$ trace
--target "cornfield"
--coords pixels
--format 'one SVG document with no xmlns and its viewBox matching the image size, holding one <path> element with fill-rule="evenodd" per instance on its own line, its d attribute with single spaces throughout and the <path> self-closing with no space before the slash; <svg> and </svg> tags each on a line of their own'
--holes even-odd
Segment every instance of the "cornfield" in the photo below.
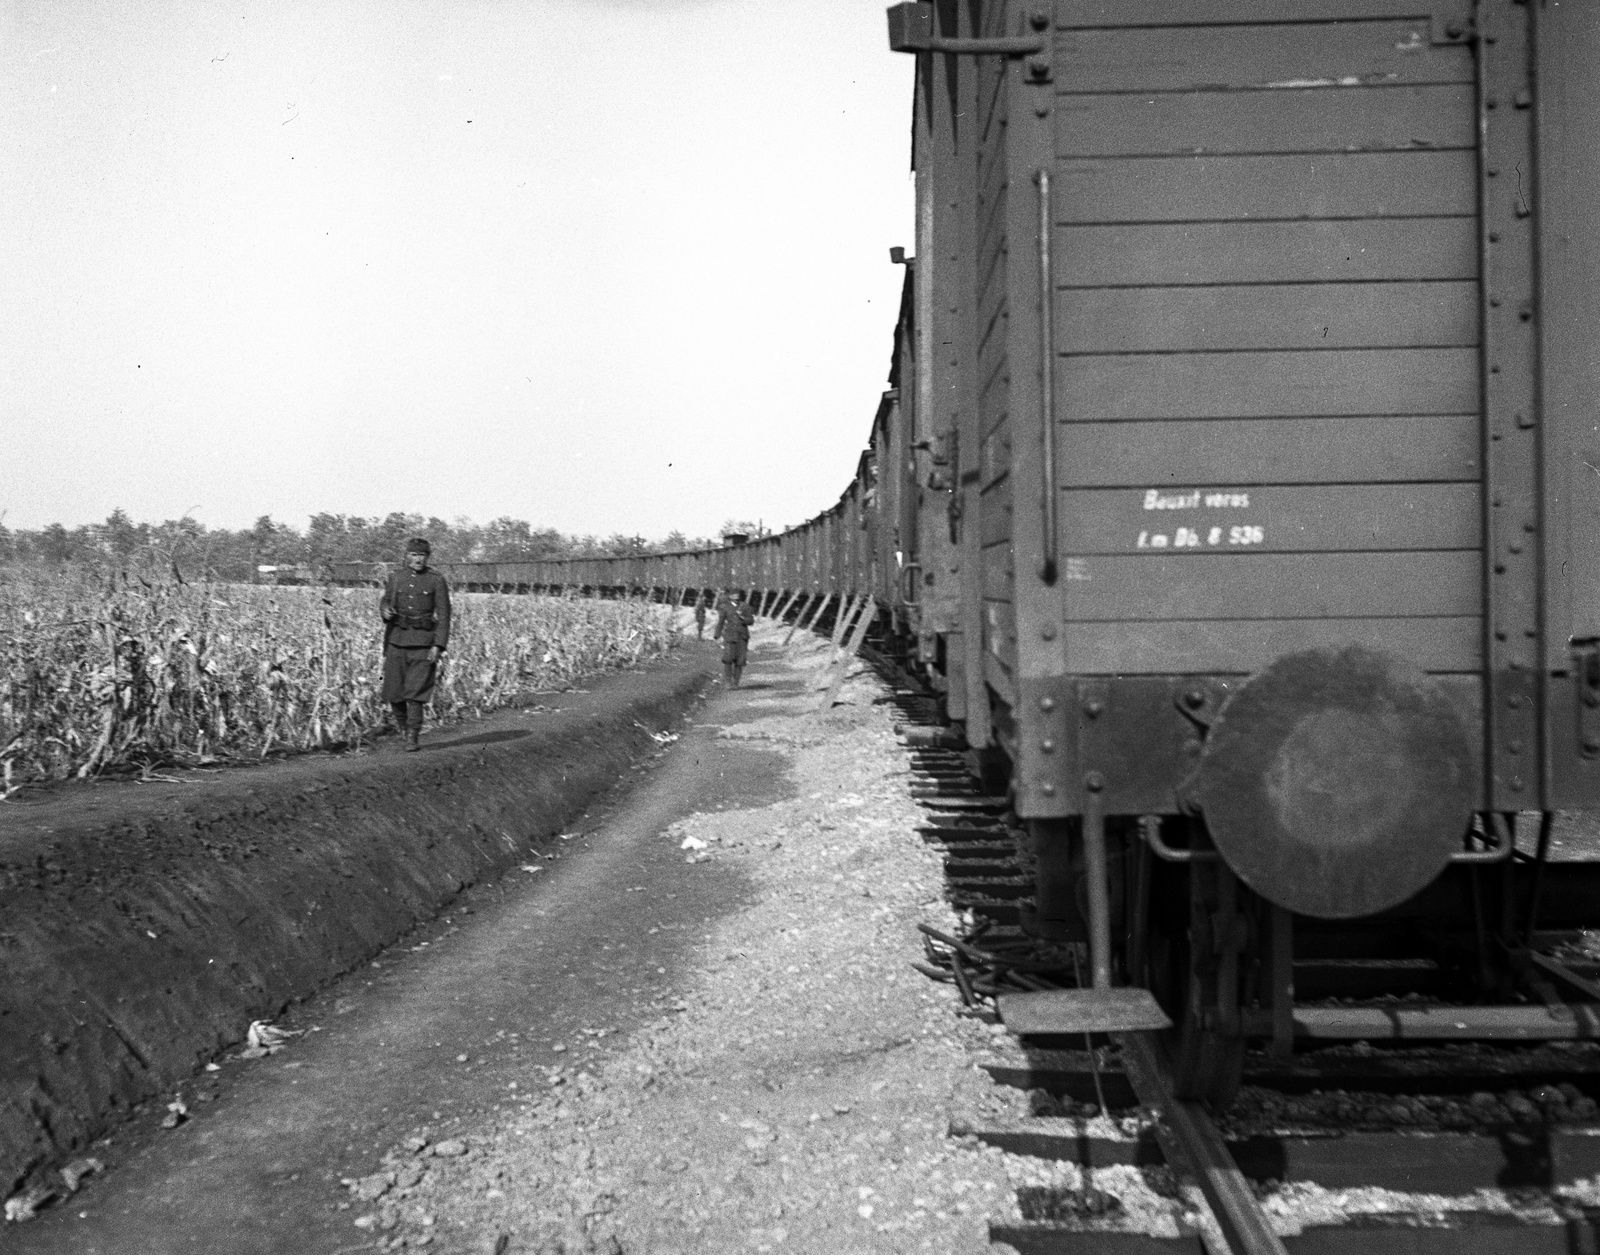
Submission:
<svg viewBox="0 0 1600 1255">
<path fill-rule="evenodd" d="M 171 579 L 0 571 L 0 797 L 32 782 L 175 764 L 195 765 L 280 751 L 358 744 L 381 725 L 388 711 L 378 700 L 382 649 L 376 590 L 193 584 Z M 433 719 L 458 722 L 506 705 L 525 692 L 553 688 L 602 671 L 636 666 L 673 648 L 678 635 L 669 608 L 649 603 L 457 593 L 449 656 L 435 690 Z"/>
</svg>

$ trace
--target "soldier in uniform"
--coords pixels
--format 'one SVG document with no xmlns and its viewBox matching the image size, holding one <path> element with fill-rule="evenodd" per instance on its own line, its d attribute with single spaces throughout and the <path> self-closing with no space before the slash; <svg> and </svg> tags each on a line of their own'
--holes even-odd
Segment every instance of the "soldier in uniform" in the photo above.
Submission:
<svg viewBox="0 0 1600 1255">
<path fill-rule="evenodd" d="M 694 606 L 694 619 L 697 630 L 697 639 L 702 639 L 708 610 L 708 602 L 705 592 L 701 591 Z"/>
<path fill-rule="evenodd" d="M 380 614 L 385 625 L 382 699 L 391 705 L 396 726 L 404 731 L 406 752 L 417 751 L 425 704 L 431 699 L 438 665 L 448 646 L 451 616 L 448 582 L 427 566 L 431 550 L 428 540 L 418 538 L 408 542 L 404 556 L 405 567 L 389 574 L 380 603 Z"/>
<path fill-rule="evenodd" d="M 734 592 L 721 603 L 721 615 L 714 633 L 714 639 L 721 639 L 724 644 L 722 660 L 726 679 L 731 687 L 738 687 L 747 658 L 750 627 L 755 617 L 745 604 L 743 592 Z"/>
</svg>

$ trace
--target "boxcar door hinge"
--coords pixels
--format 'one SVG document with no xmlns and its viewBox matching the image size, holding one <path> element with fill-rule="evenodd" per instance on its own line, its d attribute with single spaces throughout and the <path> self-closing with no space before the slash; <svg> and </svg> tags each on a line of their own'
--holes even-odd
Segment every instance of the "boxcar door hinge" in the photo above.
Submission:
<svg viewBox="0 0 1600 1255">
<path fill-rule="evenodd" d="M 887 11 L 890 49 L 897 52 L 940 52 L 958 55 L 996 55 L 1020 57 L 1044 51 L 1046 41 L 1043 35 L 993 38 L 948 38 L 935 34 L 934 4 L 926 2 L 910 2 L 893 5 Z M 1030 16 L 1030 25 L 1037 31 L 1047 31 L 1051 20 L 1048 13 L 1042 10 Z"/>
</svg>

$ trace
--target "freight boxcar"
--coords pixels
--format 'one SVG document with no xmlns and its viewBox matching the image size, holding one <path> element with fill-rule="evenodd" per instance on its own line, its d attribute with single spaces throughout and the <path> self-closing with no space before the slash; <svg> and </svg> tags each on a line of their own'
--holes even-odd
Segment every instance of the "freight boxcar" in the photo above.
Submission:
<svg viewBox="0 0 1600 1255">
<path fill-rule="evenodd" d="M 1594 973 L 1559 957 L 1557 928 L 1600 924 L 1595 879 L 1570 863 L 1545 873 L 1554 813 L 1596 804 L 1600 781 L 1600 6 L 1542 0 L 942 0 L 890 9 L 891 46 L 918 55 L 915 143 L 918 213 L 913 380 L 899 382 L 919 424 L 922 496 L 917 595 L 944 644 L 949 706 L 973 746 L 1007 763 L 1038 864 L 1037 931 L 1087 943 L 1093 988 L 1011 1002 L 1007 1014 L 1041 1032 L 1177 1025 L 1184 1090 L 1226 1098 L 1248 1037 L 1287 1051 L 1296 1037 L 1592 1037 L 1600 1033 Z M 1319 1005 L 1296 995 L 1318 964 L 1373 965 L 1367 979 L 1410 1002 Z"/>
</svg>

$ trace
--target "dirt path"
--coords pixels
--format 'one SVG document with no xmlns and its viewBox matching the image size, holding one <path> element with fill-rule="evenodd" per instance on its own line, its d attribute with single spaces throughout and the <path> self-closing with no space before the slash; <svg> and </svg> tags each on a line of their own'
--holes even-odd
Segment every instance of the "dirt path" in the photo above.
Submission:
<svg viewBox="0 0 1600 1255">
<path fill-rule="evenodd" d="M 1013 1188 L 1050 1169 L 947 1138 L 949 1120 L 1018 1113 L 1021 1096 L 994 1088 L 972 1062 L 991 1030 L 954 1014 L 949 992 L 911 973 L 918 919 L 948 923 L 938 858 L 912 832 L 919 818 L 876 680 L 864 675 L 846 685 L 843 705 L 819 719 L 810 688 L 828 645 L 815 640 L 781 651 L 781 631 L 759 627 L 745 688 L 715 695 L 682 737 L 539 865 L 464 895 L 439 919 L 283 1021 L 307 1032 L 271 1058 L 227 1062 L 182 1088 L 188 1119 L 162 1131 L 156 1109 L 92 1152 L 110 1166 L 65 1205 L 0 1235 L 17 1253 L 338 1252 L 409 1248 L 480 1253 L 802 1251 L 984 1251 L 989 1217 L 1014 1218 Z"/>
</svg>

